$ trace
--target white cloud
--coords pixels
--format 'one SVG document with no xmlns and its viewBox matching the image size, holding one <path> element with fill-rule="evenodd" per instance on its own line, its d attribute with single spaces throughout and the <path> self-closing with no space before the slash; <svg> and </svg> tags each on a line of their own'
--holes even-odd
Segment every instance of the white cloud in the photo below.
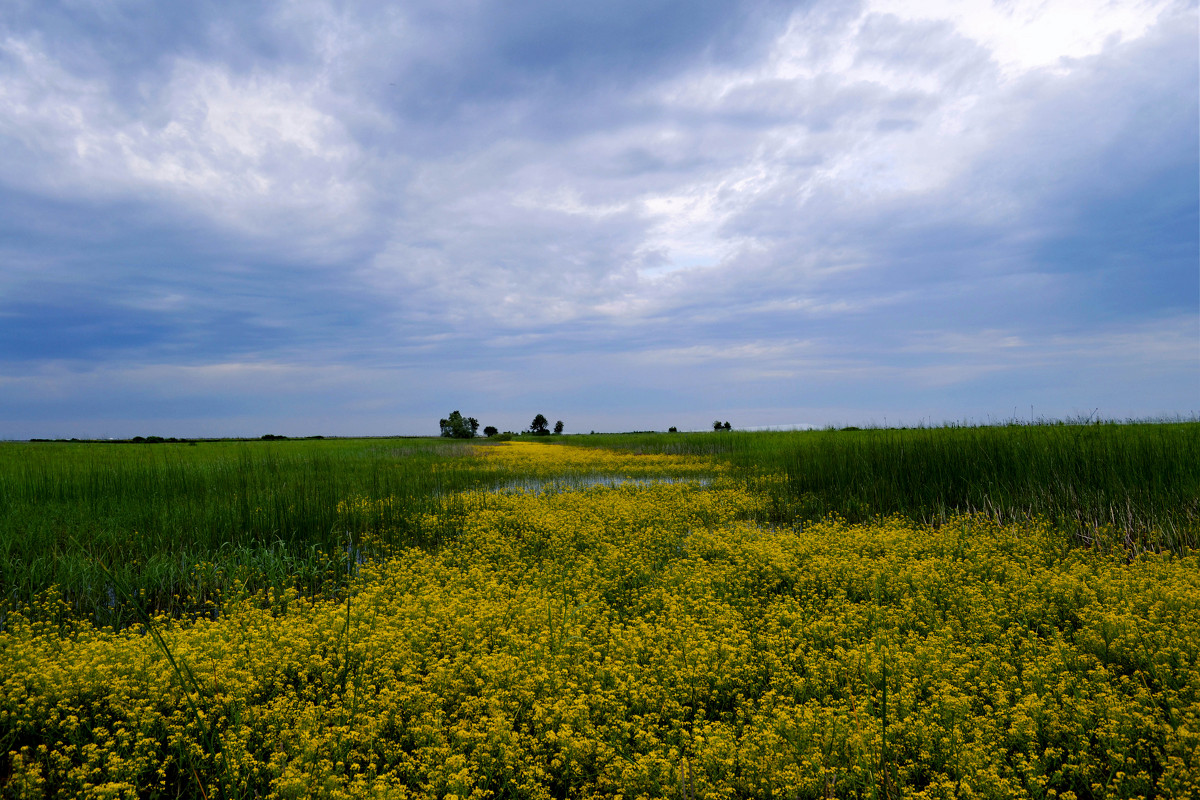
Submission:
<svg viewBox="0 0 1200 800">
<path fill-rule="evenodd" d="M 961 0 L 868 0 L 869 13 L 888 13 L 906 20 L 932 20 L 949 22 L 963 35 L 986 47 L 1008 76 L 1014 76 L 1026 71 L 1043 67 L 1070 68 L 1063 62 L 1096 54 L 1111 44 L 1141 37 L 1168 10 L 1186 6 L 1175 0 Z"/>
<path fill-rule="evenodd" d="M 768 393 L 753 408 L 787 409 L 798 375 L 845 391 L 812 404 L 825 409 L 867 390 L 877 393 L 861 407 L 887 408 L 886 382 L 929 400 L 928 386 L 967 388 L 1026 370 L 1056 381 L 1062 365 L 1135 364 L 1138 347 L 1176 375 L 1195 365 L 1175 333 L 1129 330 L 1182 296 L 1176 260 L 1129 267 L 1109 260 L 1111 219 L 1130 217 L 1119 243 L 1130 260 L 1148 258 L 1149 243 L 1165 238 L 1187 257 L 1195 241 L 1171 226 L 1191 219 L 1194 193 L 1174 188 L 1159 205 L 1142 202 L 1149 181 L 1194 165 L 1194 46 L 1166 24 L 1195 26 L 1194 2 L 909 2 L 805 3 L 782 28 L 733 60 L 666 52 L 636 75 L 595 47 L 583 63 L 523 31 L 463 28 L 442 12 L 384 12 L 306 2 L 235 21 L 211 20 L 208 33 L 125 64 L 106 47 L 86 46 L 73 58 L 36 25 L 0 33 L 0 201 L 15 209 L 44 205 L 45 227 L 2 218 L 4 294 L 39 310 L 0 308 L 0 333 L 30 343 L 29 329 L 59 327 L 62 336 L 22 350 L 26 359 L 69 353 L 152 361 L 176 355 L 208 371 L 172 374 L 170 381 L 197 393 L 206 382 L 237 394 L 256 382 L 323 393 L 320 364 L 412 365 L 454 394 L 509 372 L 504 397 L 554 391 L 594 405 L 633 369 L 639 389 L 677 398 L 691 386 L 728 399 L 744 389 Z M 400 390 L 379 375 L 343 377 L 365 394 Z M 1149 297 L 1131 311 L 1099 308 L 1128 287 Z M 298 366 L 295 374 L 222 366 L 252 359 Z M 512 353 L 552 350 L 559 376 Z M 71 306 L 96 291 L 83 324 L 71 325 Z M 488 374 L 463 366 L 474 357 L 495 363 Z M 97 337 L 96 347 L 72 346 L 81 330 Z M 143 385 L 135 372 L 116 372 L 127 386 Z M 663 386 L 664 363 L 680 389 Z"/>
<path fill-rule="evenodd" d="M 9 37 L 0 48 L 11 66 L 0 82 L 0 136 L 22 143 L 29 159 L 3 161 L 3 179 L 64 196 L 120 197 L 149 195 L 176 202 L 233 229 L 262 234 L 292 218 L 308 233 L 318 228 L 344 233 L 360 225 L 366 187 L 356 175 L 361 153 L 337 120 L 319 109 L 320 84 L 302 84 L 271 74 L 235 74 L 227 66 L 180 58 L 171 62 L 167 79 L 159 85 L 145 82 L 141 109 L 120 100 L 103 78 L 73 74 L 37 48 L 37 38 L 22 40 Z"/>
</svg>

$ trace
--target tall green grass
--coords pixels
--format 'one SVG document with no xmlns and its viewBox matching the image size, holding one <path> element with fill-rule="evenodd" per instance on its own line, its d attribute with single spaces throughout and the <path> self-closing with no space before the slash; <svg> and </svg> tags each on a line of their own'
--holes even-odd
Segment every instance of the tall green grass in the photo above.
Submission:
<svg viewBox="0 0 1200 800">
<path fill-rule="evenodd" d="M 571 444 L 622 448 L 634 451 L 703 454 L 727 459 L 749 476 L 781 475 L 782 482 L 762 482 L 771 499 L 765 521 L 785 524 L 835 514 L 857 523 L 879 515 L 900 514 L 934 524 L 954 512 L 983 512 L 1001 521 L 1039 517 L 1049 520 L 1080 543 L 1123 547 L 1128 550 L 1200 548 L 1200 422 L 1113 424 L 1050 424 L 939 428 L 614 435 L 567 438 Z"/>
<path fill-rule="evenodd" d="M 247 591 L 297 589 L 306 593 L 336 590 L 364 540 L 394 546 L 436 546 L 445 532 L 420 526 L 424 511 L 446 512 L 456 493 L 490 478 L 465 467 L 470 449 L 441 440 L 329 440 L 274 442 L 204 442 L 196 444 L 0 443 L 0 599 L 21 603 L 54 585 L 72 610 L 103 624 L 123 625 L 134 618 L 112 583 L 124 585 L 151 611 L 211 613 L 220 596 L 235 587 Z M 363 499 L 374 501 L 339 511 L 339 502 Z"/>
<path fill-rule="evenodd" d="M 55 586 L 73 615 L 120 627 L 137 619 L 113 583 L 120 583 L 149 611 L 211 614 L 228 593 L 272 591 L 276 597 L 338 592 L 365 545 L 437 547 L 453 530 L 421 524 L 427 511 L 452 520 L 456 493 L 465 489 L 519 484 L 523 477 L 480 468 L 468 444 L 443 440 L 370 439 L 180 444 L 0 443 L 0 627 L 5 605 L 25 603 Z M 761 522 L 786 525 L 836 515 L 855 523 L 894 513 L 934 524 L 954 512 L 979 511 L 1001 520 L 1044 517 L 1078 543 L 1138 550 L 1200 548 L 1200 423 L 1063 425 L 789 432 L 738 432 L 554 437 L 555 443 L 665 453 L 704 455 L 726 460 L 768 496 Z"/>
</svg>

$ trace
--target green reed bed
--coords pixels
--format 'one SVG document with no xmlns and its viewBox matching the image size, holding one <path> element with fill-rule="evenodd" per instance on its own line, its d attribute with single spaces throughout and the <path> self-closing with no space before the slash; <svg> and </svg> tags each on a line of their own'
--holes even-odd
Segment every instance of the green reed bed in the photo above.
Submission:
<svg viewBox="0 0 1200 800">
<path fill-rule="evenodd" d="M 435 440 L 370 440 L 203 442 L 196 444 L 0 443 L 0 602 L 24 604 L 54 585 L 74 612 L 104 624 L 125 625 L 135 617 L 123 598 L 126 592 L 152 611 L 210 613 L 228 590 L 297 589 L 307 594 L 335 591 L 347 573 L 347 566 L 371 546 L 437 546 L 445 532 L 418 524 L 423 513 L 452 511 L 453 493 L 501 477 L 472 469 L 471 449 L 460 444 Z"/>
<path fill-rule="evenodd" d="M 898 513 L 923 522 L 936 522 L 955 512 L 984 512 L 1001 521 L 1042 517 L 1084 544 L 1124 547 L 1127 551 L 1200 548 L 1200 423 L 1056 424 L 891 429 L 614 435 L 569 437 L 570 444 L 621 448 L 644 452 L 715 455 L 729 460 L 752 476 L 783 476 L 763 486 L 772 497 L 765 521 L 777 524 L 819 519 L 834 513 L 853 523 Z"/>
</svg>

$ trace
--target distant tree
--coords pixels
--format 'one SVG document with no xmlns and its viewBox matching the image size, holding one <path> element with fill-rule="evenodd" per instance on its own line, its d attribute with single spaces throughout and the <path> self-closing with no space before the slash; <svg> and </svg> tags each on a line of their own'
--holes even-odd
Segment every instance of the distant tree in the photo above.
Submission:
<svg viewBox="0 0 1200 800">
<path fill-rule="evenodd" d="M 719 420 L 714 420 L 712 426 L 714 431 L 721 431 L 723 428 L 723 423 Z"/>
<path fill-rule="evenodd" d="M 478 424 L 473 418 L 464 418 L 459 411 L 455 410 L 450 414 L 449 418 L 440 420 L 441 437 L 469 439 L 475 437 L 475 430 Z"/>
<path fill-rule="evenodd" d="M 529 429 L 530 432 L 536 435 L 547 435 L 549 432 L 549 424 L 547 419 L 543 414 L 539 413 L 534 418 Z"/>
<path fill-rule="evenodd" d="M 555 423 L 554 430 L 554 434 L 562 434 L 564 429 L 564 422 L 560 420 Z"/>
<path fill-rule="evenodd" d="M 725 421 L 723 425 L 723 429 L 726 431 L 730 431 L 731 429 L 731 425 L 729 421 Z"/>
<path fill-rule="evenodd" d="M 467 421 L 471 429 L 472 436 L 473 438 L 477 434 L 480 424 L 478 420 L 473 417 L 468 417 Z"/>
<path fill-rule="evenodd" d="M 676 433 L 677 431 L 677 427 L 675 426 L 671 426 L 668 430 L 669 433 Z"/>
<path fill-rule="evenodd" d="M 484 435 L 489 438 L 497 435 L 499 431 L 496 427 L 492 426 L 488 426 L 484 428 Z"/>
</svg>

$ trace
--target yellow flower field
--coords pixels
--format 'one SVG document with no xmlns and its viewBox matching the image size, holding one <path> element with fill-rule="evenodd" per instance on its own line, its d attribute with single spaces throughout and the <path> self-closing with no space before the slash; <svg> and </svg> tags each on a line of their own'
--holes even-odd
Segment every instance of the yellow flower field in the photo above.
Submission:
<svg viewBox="0 0 1200 800">
<path fill-rule="evenodd" d="M 525 443 L 483 447 L 480 457 L 548 479 L 562 472 L 673 478 L 666 481 L 464 495 L 452 521 L 429 515 L 422 525 L 454 527 L 455 537 L 439 551 L 394 550 L 362 565 L 348 597 L 328 601 L 281 595 L 227 598 L 218 619 L 155 620 L 164 648 L 142 626 L 118 633 L 61 621 L 54 600 L 9 614 L 0 637 L 0 731 L 7 754 L 1 774 L 5 797 L 656 797 L 1192 797 L 1200 792 L 1200 557 L 1143 556 L 1131 563 L 1072 547 L 1041 523 L 1002 526 L 971 516 L 934 528 L 892 518 L 857 527 L 833 519 L 800 528 L 764 529 L 747 522 L 761 497 L 701 459 L 637 456 Z M 346 498 L 346 511 L 387 498 Z"/>
</svg>

